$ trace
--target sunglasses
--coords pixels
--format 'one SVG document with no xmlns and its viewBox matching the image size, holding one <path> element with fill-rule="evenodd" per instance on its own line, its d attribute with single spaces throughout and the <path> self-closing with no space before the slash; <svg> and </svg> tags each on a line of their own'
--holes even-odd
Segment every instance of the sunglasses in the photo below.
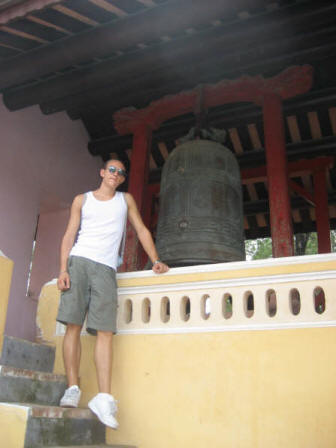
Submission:
<svg viewBox="0 0 336 448">
<path fill-rule="evenodd" d="M 126 177 L 126 173 L 127 174 L 125 170 L 120 168 L 118 168 L 114 166 L 110 166 L 106 169 L 112 174 L 113 174 L 117 172 L 118 175 L 124 177 Z"/>
</svg>

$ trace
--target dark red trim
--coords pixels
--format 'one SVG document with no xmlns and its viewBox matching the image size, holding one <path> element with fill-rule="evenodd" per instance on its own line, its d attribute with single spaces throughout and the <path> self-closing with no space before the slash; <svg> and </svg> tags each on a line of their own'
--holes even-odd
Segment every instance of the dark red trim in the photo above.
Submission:
<svg viewBox="0 0 336 448">
<path fill-rule="evenodd" d="M 263 107 L 264 127 L 265 149 L 267 165 L 267 176 L 269 197 L 270 217 L 270 222 L 272 241 L 273 257 L 293 256 L 294 252 L 292 222 L 289 196 L 288 177 L 284 125 L 282 109 L 282 99 L 278 96 L 274 94 L 265 95 Z"/>
<path fill-rule="evenodd" d="M 330 253 L 331 251 L 330 226 L 329 217 L 328 196 L 327 192 L 326 175 L 326 169 L 321 169 L 314 172 L 313 176 L 314 182 L 314 195 L 316 206 L 316 224 L 318 240 L 318 253 Z"/>
</svg>

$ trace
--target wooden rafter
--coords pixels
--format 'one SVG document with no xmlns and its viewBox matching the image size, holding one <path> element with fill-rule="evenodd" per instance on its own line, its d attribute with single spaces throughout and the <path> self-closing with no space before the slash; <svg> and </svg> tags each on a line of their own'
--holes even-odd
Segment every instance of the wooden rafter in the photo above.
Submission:
<svg viewBox="0 0 336 448">
<path fill-rule="evenodd" d="M 105 0 L 87 0 L 91 3 L 94 4 L 99 7 L 107 11 L 116 15 L 117 17 L 122 18 L 127 16 L 129 14 L 123 10 L 114 5 L 109 3 Z"/>
<path fill-rule="evenodd" d="M 0 46 L 6 48 L 20 52 L 24 51 L 23 50 L 19 48 L 13 46 L 0 42 Z"/>
<path fill-rule="evenodd" d="M 21 17 L 25 17 L 26 15 L 38 10 L 62 1 L 64 0 L 30 0 L 21 3 L 12 7 L 6 9 L 0 13 L 0 24 L 5 24 L 9 22 L 14 19 Z"/>
<path fill-rule="evenodd" d="M 136 0 L 140 3 L 148 7 L 151 7 L 156 6 L 156 3 L 152 0 Z"/>
<path fill-rule="evenodd" d="M 241 154 L 244 152 L 243 149 L 242 145 L 238 132 L 236 128 L 232 128 L 228 131 L 235 153 L 237 154 Z"/>
<path fill-rule="evenodd" d="M 310 127 L 311 131 L 312 138 L 314 139 L 318 139 L 322 138 L 322 134 L 320 124 L 318 115 L 316 111 L 312 111 L 307 114 Z"/>
<path fill-rule="evenodd" d="M 159 150 L 164 160 L 166 160 L 168 158 L 169 154 L 166 144 L 163 142 L 159 142 L 158 145 Z"/>
<path fill-rule="evenodd" d="M 302 197 L 311 205 L 315 206 L 315 201 L 313 195 L 308 191 L 304 188 L 302 187 L 296 182 L 291 179 L 289 179 L 289 183 L 290 189 L 294 191 Z"/>
<path fill-rule="evenodd" d="M 52 6 L 53 9 L 59 12 L 72 18 L 88 25 L 94 26 L 98 26 L 98 22 L 71 9 L 70 9 L 65 6 L 57 4 L 57 5 Z"/>
<path fill-rule="evenodd" d="M 55 29 L 55 30 L 68 35 L 69 35 L 73 34 L 68 30 L 64 28 L 49 22 L 41 19 L 32 15 L 28 15 L 27 17 L 26 15 L 26 19 L 36 23 L 45 27 Z"/>
<path fill-rule="evenodd" d="M 252 145 L 252 146 L 254 150 L 258 150 L 262 149 L 262 146 L 258 131 L 256 125 L 253 123 L 249 124 L 248 125 L 248 131 Z"/>
<path fill-rule="evenodd" d="M 149 161 L 149 169 L 151 170 L 155 170 L 157 167 L 157 165 L 154 159 L 152 154 L 150 154 Z"/>
<path fill-rule="evenodd" d="M 48 43 L 48 41 L 39 37 L 33 35 L 22 31 L 17 30 L 14 28 L 6 26 L 0 26 L 0 30 L 20 37 L 26 39 L 38 42 L 42 44 L 44 44 Z"/>
<path fill-rule="evenodd" d="M 296 116 L 294 115 L 292 115 L 287 117 L 287 122 L 290 135 L 291 139 L 293 143 L 296 143 L 301 141 L 301 137 L 300 132 L 298 125 Z"/>
</svg>

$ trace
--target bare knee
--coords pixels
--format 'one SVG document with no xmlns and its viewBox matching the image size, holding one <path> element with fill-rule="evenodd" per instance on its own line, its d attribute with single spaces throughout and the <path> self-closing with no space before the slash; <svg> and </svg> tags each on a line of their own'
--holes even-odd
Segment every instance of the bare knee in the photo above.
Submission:
<svg viewBox="0 0 336 448">
<path fill-rule="evenodd" d="M 104 331 L 97 331 L 97 340 L 101 341 L 102 342 L 108 343 L 112 342 L 113 334 L 112 332 Z"/>
<path fill-rule="evenodd" d="M 65 335 L 71 337 L 77 337 L 80 335 L 81 329 L 82 327 L 79 325 L 69 323 L 66 327 L 66 331 Z"/>
</svg>

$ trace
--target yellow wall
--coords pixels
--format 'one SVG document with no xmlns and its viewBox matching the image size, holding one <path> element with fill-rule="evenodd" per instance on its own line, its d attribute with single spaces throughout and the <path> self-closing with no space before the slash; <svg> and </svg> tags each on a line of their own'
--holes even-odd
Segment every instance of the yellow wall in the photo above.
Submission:
<svg viewBox="0 0 336 448">
<path fill-rule="evenodd" d="M 2 404 L 0 402 L 0 434 L 2 435 L 1 446 L 5 448 L 22 448 L 24 444 L 26 428 L 28 417 L 28 408 L 24 408 L 20 407 L 10 404 L 6 403 Z"/>
<path fill-rule="evenodd" d="M 12 276 L 13 266 L 13 262 L 9 259 L 1 255 L 0 256 L 0 355 L 2 350 L 3 338 L 5 328 L 9 295 Z"/>
<path fill-rule="evenodd" d="M 108 443 L 130 443 L 142 448 L 202 448 L 206 447 L 213 448 L 281 448 L 334 448 L 336 444 L 334 413 L 336 406 L 336 346 L 330 342 L 336 337 L 336 328 L 311 329 L 167 335 L 124 335 L 115 337 L 115 355 L 112 386 L 120 403 L 120 430 L 108 433 Z"/>
<path fill-rule="evenodd" d="M 336 448 L 336 435 L 334 413 L 336 406 L 336 345 L 332 342 L 336 336 L 336 327 L 279 330 L 235 331 L 214 333 L 145 335 L 117 335 L 114 339 L 114 353 L 112 391 L 119 402 L 119 417 L 120 427 L 118 431 L 108 431 L 107 442 L 135 445 L 139 448 L 283 448 Z M 42 338 L 50 343 L 54 341 L 57 346 L 55 372 L 63 373 L 61 350 L 62 336 L 55 337 L 55 318 L 59 296 L 55 285 L 48 285 L 42 291 L 37 322 L 43 327 Z M 93 359 L 94 337 L 85 334 L 82 338 L 81 386 L 83 390 L 82 407 L 97 391 Z"/>
</svg>

